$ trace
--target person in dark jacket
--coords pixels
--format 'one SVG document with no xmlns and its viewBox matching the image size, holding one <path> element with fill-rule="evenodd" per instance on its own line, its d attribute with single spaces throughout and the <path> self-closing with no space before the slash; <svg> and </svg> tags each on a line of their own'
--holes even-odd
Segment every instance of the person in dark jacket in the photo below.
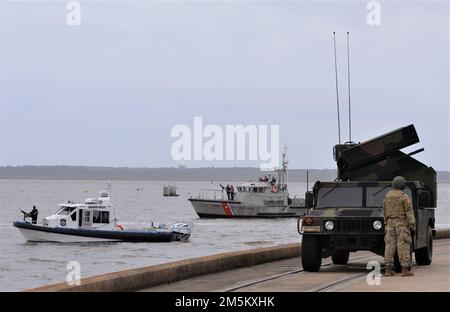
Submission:
<svg viewBox="0 0 450 312">
<path fill-rule="evenodd" d="M 28 215 L 32 220 L 32 224 L 37 224 L 38 215 L 38 211 L 36 207 L 37 206 L 33 206 L 33 207 L 32 211 L 28 213 Z"/>
<path fill-rule="evenodd" d="M 226 189 L 227 197 L 229 201 L 231 198 L 231 188 L 229 184 L 227 184 Z"/>
</svg>

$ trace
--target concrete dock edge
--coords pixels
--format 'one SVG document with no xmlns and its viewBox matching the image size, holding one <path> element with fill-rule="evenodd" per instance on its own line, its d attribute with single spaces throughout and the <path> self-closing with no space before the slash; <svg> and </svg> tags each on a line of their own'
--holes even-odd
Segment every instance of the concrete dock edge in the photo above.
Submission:
<svg viewBox="0 0 450 312">
<path fill-rule="evenodd" d="M 238 268 L 247 267 L 268 262 L 297 257 L 300 255 L 300 244 L 294 243 L 262 248 L 224 253 L 208 256 L 204 256 L 162 264 L 148 266 L 139 268 L 104 274 L 92 277 L 82 278 L 80 285 L 69 285 L 66 283 L 60 283 L 26 290 L 32 292 L 92 292 L 99 291 L 104 292 L 115 291 L 131 291 L 170 283 L 194 277 Z M 435 239 L 450 238 L 450 229 L 438 229 L 436 233 Z"/>
<path fill-rule="evenodd" d="M 450 229 L 438 229 L 436 232 L 436 234 L 435 239 L 439 239 L 450 238 Z"/>
<path fill-rule="evenodd" d="M 81 279 L 81 285 L 75 285 L 71 286 L 66 283 L 62 283 L 30 289 L 29 291 L 45 292 L 62 291 L 75 291 L 79 292 L 92 291 L 129 291 L 170 283 L 189 278 L 202 275 L 219 272 L 235 268 L 246 267 L 268 262 L 297 257 L 300 251 L 300 244 L 285 244 L 278 246 L 223 253 L 209 256 L 204 256 L 162 264 L 133 269 L 100 275 Z"/>
</svg>

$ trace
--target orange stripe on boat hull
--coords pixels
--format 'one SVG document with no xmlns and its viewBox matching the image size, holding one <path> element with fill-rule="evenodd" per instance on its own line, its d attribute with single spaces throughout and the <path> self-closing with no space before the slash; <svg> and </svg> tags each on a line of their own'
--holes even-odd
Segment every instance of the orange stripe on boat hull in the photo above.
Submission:
<svg viewBox="0 0 450 312">
<path fill-rule="evenodd" d="M 222 206 L 224 210 L 226 216 L 231 217 L 235 216 L 234 215 L 231 207 L 228 202 L 222 202 Z"/>
</svg>

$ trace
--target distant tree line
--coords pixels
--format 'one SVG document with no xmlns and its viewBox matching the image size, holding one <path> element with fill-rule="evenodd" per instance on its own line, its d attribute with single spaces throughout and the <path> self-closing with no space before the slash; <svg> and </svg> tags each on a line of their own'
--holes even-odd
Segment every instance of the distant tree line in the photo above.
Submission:
<svg viewBox="0 0 450 312">
<path fill-rule="evenodd" d="M 4 166 L 0 168 L 0 178 L 5 179 L 73 179 L 114 180 L 188 180 L 243 181 L 254 180 L 269 173 L 260 171 L 259 168 L 245 167 L 217 168 L 212 167 L 196 168 L 141 168 L 119 167 L 99 167 L 77 166 Z M 336 170 L 332 169 L 310 169 L 309 172 L 309 179 L 313 182 L 318 180 L 323 181 L 328 181 L 336 179 Z M 300 181 L 306 181 L 306 169 L 290 169 L 288 173 L 288 180 L 293 182 Z M 441 170 L 438 174 L 438 182 L 450 182 L 450 172 Z"/>
</svg>

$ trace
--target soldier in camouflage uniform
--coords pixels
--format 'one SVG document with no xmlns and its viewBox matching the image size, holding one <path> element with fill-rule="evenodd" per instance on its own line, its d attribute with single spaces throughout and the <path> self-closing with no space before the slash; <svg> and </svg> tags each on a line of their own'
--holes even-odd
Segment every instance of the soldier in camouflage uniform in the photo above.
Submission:
<svg viewBox="0 0 450 312">
<path fill-rule="evenodd" d="M 405 186 L 405 179 L 402 177 L 395 177 L 393 181 L 393 190 L 391 190 L 386 194 L 383 205 L 384 209 L 385 235 L 385 259 L 386 269 L 385 276 L 391 276 L 395 275 L 393 271 L 393 264 L 395 251 L 397 250 L 402 269 L 401 276 L 413 276 L 414 274 L 407 269 L 410 263 L 411 232 L 415 231 L 415 220 L 410 198 L 403 190 Z"/>
</svg>

